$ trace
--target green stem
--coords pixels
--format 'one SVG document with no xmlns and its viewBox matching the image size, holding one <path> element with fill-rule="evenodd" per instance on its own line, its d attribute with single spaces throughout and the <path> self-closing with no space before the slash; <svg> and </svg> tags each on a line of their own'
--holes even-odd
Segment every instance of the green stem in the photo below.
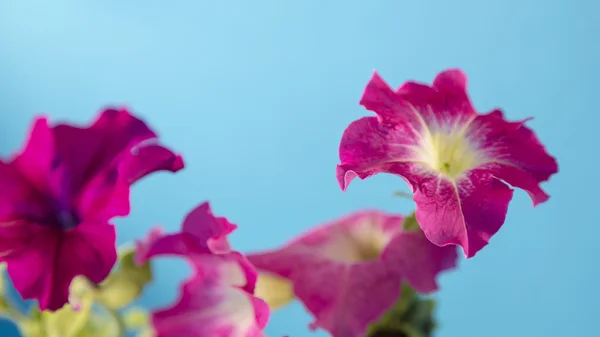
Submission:
<svg viewBox="0 0 600 337">
<path fill-rule="evenodd" d="M 105 310 L 117 324 L 118 331 L 117 332 L 117 336 L 122 337 L 126 337 L 127 335 L 127 329 L 125 324 L 119 312 L 110 309 L 105 307 Z"/>
<path fill-rule="evenodd" d="M 21 313 L 18 309 L 16 309 L 12 302 L 8 299 L 4 297 L 0 298 L 0 305 L 1 309 L 3 312 L 0 316 L 4 316 L 8 318 L 13 321 L 17 322 L 26 319 L 27 317 Z"/>
</svg>

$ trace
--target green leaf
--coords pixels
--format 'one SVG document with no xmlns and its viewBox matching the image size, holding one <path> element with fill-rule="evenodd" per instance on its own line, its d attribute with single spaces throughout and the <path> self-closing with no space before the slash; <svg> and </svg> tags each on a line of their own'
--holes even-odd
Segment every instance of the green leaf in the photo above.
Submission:
<svg viewBox="0 0 600 337">
<path fill-rule="evenodd" d="M 152 273 L 150 261 L 139 267 L 134 261 L 135 253 L 135 249 L 128 248 L 120 252 L 119 257 L 119 262 L 118 266 L 100 286 L 96 292 L 96 299 L 111 310 L 118 310 L 128 305 L 138 298 L 142 291 L 145 285 L 152 281 Z"/>
<path fill-rule="evenodd" d="M 396 197 L 400 197 L 406 199 L 412 200 L 413 196 L 412 194 L 407 192 L 401 191 L 397 191 L 392 194 Z"/>
<path fill-rule="evenodd" d="M 5 281 L 6 275 L 5 277 L 6 264 L 4 263 L 0 263 L 0 293 L 3 297 L 5 295 L 6 291 L 6 279 Z"/>
<path fill-rule="evenodd" d="M 128 310 L 123 314 L 123 321 L 128 330 L 141 330 L 144 328 L 148 327 L 149 323 L 149 316 L 147 311 L 141 308 L 132 308 Z"/>
<path fill-rule="evenodd" d="M 10 313 L 12 310 L 12 306 L 8 300 L 6 294 L 6 277 L 5 272 L 6 266 L 3 262 L 0 265 L 0 316 L 5 316 L 10 317 Z"/>
<path fill-rule="evenodd" d="M 85 298 L 81 300 L 79 311 L 75 311 L 70 303 L 66 305 L 58 311 L 52 312 L 47 311 L 41 313 L 42 325 L 47 337 L 77 337 L 82 330 L 84 329 L 92 315 L 92 306 L 93 302 L 91 298 Z"/>
<path fill-rule="evenodd" d="M 146 328 L 141 330 L 137 333 L 136 337 L 155 337 L 156 335 L 153 329 L 149 328 Z"/>
<path fill-rule="evenodd" d="M 20 332 L 23 337 L 47 337 L 42 326 L 41 321 L 30 319 L 25 320 L 17 321 L 17 326 Z"/>
<path fill-rule="evenodd" d="M 408 216 L 406 217 L 405 218 L 403 222 L 403 229 L 406 231 L 415 231 L 420 230 L 420 227 L 417 221 L 415 215 L 415 211 Z"/>
<path fill-rule="evenodd" d="M 91 318 L 86 326 L 80 333 L 77 337 L 119 337 L 120 332 L 118 324 L 110 316 L 103 314 L 98 313 L 91 317 Z"/>
</svg>

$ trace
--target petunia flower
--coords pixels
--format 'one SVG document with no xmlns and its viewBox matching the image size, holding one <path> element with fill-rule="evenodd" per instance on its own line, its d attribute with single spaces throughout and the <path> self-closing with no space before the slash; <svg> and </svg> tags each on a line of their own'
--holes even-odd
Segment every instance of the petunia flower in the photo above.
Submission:
<svg viewBox="0 0 600 337">
<path fill-rule="evenodd" d="M 429 242 L 421 231 L 406 231 L 402 229 L 403 217 L 376 211 L 362 211 L 321 226 L 301 236 L 279 249 L 260 253 L 250 254 L 246 257 L 260 271 L 255 295 L 267 301 L 273 311 L 297 297 L 315 318 L 310 328 L 323 328 L 336 337 L 364 337 L 369 325 L 381 317 L 399 299 L 402 283 L 406 282 L 421 293 L 429 293 L 438 289 L 436 278 L 438 273 L 456 267 L 457 253 L 455 247 L 439 247 Z"/>
<path fill-rule="evenodd" d="M 255 269 L 240 253 L 231 250 L 226 237 L 237 227 L 223 217 L 215 217 L 208 203 L 203 203 L 187 215 L 183 222 L 181 231 L 174 234 L 164 234 L 157 228 L 150 232 L 147 239 L 137 243 L 137 261 L 140 265 L 153 258 L 163 256 L 177 256 L 185 259 L 192 266 L 193 276 L 181 286 L 179 299 L 171 308 L 152 312 L 151 321 L 156 337 L 169 337 L 173 336 L 190 337 L 218 336 L 225 337 L 261 337 L 269 318 L 269 309 L 266 303 L 253 295 L 257 276 Z"/>
<path fill-rule="evenodd" d="M 69 286 L 74 277 L 81 275 L 97 284 L 107 277 L 117 258 L 115 243 L 115 227 L 109 222 L 115 217 L 128 215 L 130 211 L 130 186 L 138 180 L 151 173 L 164 170 L 174 172 L 183 168 L 183 158 L 157 143 L 157 135 L 141 120 L 133 116 L 125 109 L 105 109 L 90 126 L 83 127 L 64 124 L 50 125 L 47 117 L 40 117 L 35 120 L 27 141 L 22 150 L 7 160 L 0 160 L 0 261 L 7 262 L 7 271 L 17 290 L 24 299 L 37 299 L 41 310 L 58 310 L 68 301 Z"/>
<path fill-rule="evenodd" d="M 484 247 L 504 222 L 513 191 L 507 184 L 526 190 L 535 205 L 546 201 L 550 197 L 538 186 L 559 170 L 556 160 L 548 154 L 532 130 L 525 126 L 527 119 L 515 122 L 507 122 L 499 109 L 486 114 L 477 114 L 466 93 L 467 77 L 461 70 L 451 69 L 440 73 L 430 86 L 409 81 L 394 92 L 376 72 L 366 87 L 360 104 L 374 112 L 378 116 L 364 117 L 351 123 L 342 136 L 339 151 L 341 164 L 337 166 L 337 180 L 344 191 L 355 176 L 364 179 L 378 173 L 390 173 L 402 177 L 413 191 L 416 204 L 416 217 L 428 240 L 440 246 L 459 244 L 467 257 L 471 257 Z"/>
</svg>

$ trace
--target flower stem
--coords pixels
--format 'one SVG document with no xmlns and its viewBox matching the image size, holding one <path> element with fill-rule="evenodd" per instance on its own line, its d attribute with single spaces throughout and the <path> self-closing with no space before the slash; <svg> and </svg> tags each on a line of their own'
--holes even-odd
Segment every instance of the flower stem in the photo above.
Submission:
<svg viewBox="0 0 600 337">
<path fill-rule="evenodd" d="M 105 307 L 105 310 L 114 321 L 117 325 L 117 337 L 126 337 L 127 335 L 127 329 L 125 324 L 121 316 L 118 311 L 109 309 Z"/>
</svg>

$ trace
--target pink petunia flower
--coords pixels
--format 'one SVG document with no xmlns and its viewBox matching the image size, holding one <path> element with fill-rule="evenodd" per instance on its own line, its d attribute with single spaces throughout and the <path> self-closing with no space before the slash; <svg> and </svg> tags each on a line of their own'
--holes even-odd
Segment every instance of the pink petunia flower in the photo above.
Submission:
<svg viewBox="0 0 600 337">
<path fill-rule="evenodd" d="M 380 318 L 399 298 L 402 282 L 407 282 L 417 291 L 427 294 L 438 289 L 436 278 L 440 272 L 456 267 L 457 256 L 456 247 L 439 247 L 429 242 L 421 231 L 406 231 L 402 229 L 403 217 L 376 211 L 363 211 L 335 221 L 317 228 L 276 250 L 248 255 L 248 260 L 260 271 L 255 295 L 264 299 L 274 310 L 297 297 L 315 318 L 310 328 L 321 328 L 327 330 L 335 337 L 364 337 L 369 324 Z"/>
<path fill-rule="evenodd" d="M 212 212 L 208 203 L 203 203 L 187 215 L 183 222 L 181 232 L 164 235 L 158 228 L 151 231 L 146 240 L 137 242 L 136 262 L 141 264 L 157 256 L 178 256 L 186 259 L 193 268 L 193 276 L 182 285 L 179 300 L 170 308 L 154 312 L 151 318 L 156 337 L 170 337 L 174 336 L 189 337 L 217 336 L 222 337 L 261 337 L 269 318 L 269 309 L 266 303 L 253 295 L 257 276 L 255 269 L 241 253 L 232 251 L 227 240 L 227 235 L 238 227 L 223 217 L 215 217 Z"/>
<path fill-rule="evenodd" d="M 100 113 L 95 122 L 85 128 L 64 124 L 50 126 L 46 117 L 40 117 L 35 120 L 24 149 L 7 161 L 0 161 L 0 261 L 7 262 L 7 270 L 16 288 L 24 299 L 37 299 L 42 310 L 57 310 L 67 302 L 69 286 L 75 276 L 82 275 L 96 284 L 104 280 L 116 261 L 115 228 L 109 222 L 113 217 L 129 215 L 130 209 L 130 186 L 138 180 L 151 173 L 163 170 L 175 172 L 183 168 L 182 158 L 156 142 L 157 136 L 144 122 L 134 117 L 125 109 L 106 109 Z"/>
<path fill-rule="evenodd" d="M 466 93 L 467 79 L 462 70 L 452 69 L 440 73 L 435 79 L 432 86 L 411 82 L 406 83 L 394 92 L 376 72 L 366 87 L 360 104 L 378 115 L 373 117 L 365 117 L 351 123 L 342 136 L 339 151 L 341 163 L 337 168 L 337 180 L 344 191 L 355 176 L 364 179 L 378 173 L 391 173 L 399 176 L 406 181 L 414 193 L 417 220 L 429 240 L 439 246 L 455 244 L 462 246 L 465 256 L 471 257 L 484 247 L 504 222 L 513 191 L 507 184 L 523 189 L 529 194 L 535 206 L 550 198 L 538 185 L 559 171 L 556 160 L 548 154 L 532 130 L 524 125 L 528 119 L 516 122 L 507 122 L 499 109 L 486 114 L 477 114 Z"/>
</svg>

